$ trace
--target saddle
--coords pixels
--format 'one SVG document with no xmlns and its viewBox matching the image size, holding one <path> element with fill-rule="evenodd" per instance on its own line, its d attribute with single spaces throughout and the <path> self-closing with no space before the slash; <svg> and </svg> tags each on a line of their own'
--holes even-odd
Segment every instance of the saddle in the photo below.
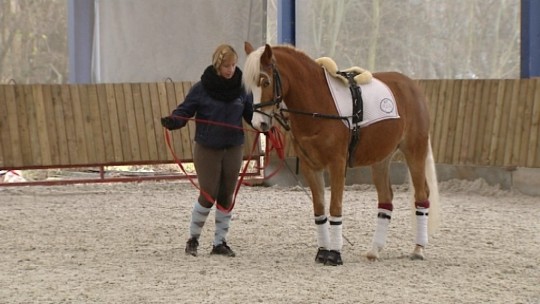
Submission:
<svg viewBox="0 0 540 304">
<path fill-rule="evenodd" d="M 370 83 L 373 77 L 371 73 L 367 70 L 360 67 L 354 66 L 344 70 L 340 71 L 338 70 L 337 65 L 334 60 L 328 57 L 322 57 L 315 60 L 319 65 L 325 68 L 330 75 L 341 80 L 346 84 L 350 84 L 348 77 L 344 76 L 343 73 L 355 75 L 353 77 L 354 82 L 358 85 Z"/>
<path fill-rule="evenodd" d="M 344 84 L 349 86 L 352 98 L 352 122 L 353 126 L 350 129 L 351 134 L 348 149 L 348 166 L 353 168 L 354 160 L 354 156 L 360 137 L 360 123 L 363 119 L 363 103 L 360 84 L 366 84 L 371 82 L 373 77 L 371 72 L 359 67 L 354 66 L 350 68 L 340 71 L 337 67 L 335 61 L 328 57 L 322 57 L 315 60 L 319 65 L 326 69 L 326 70 L 331 76 L 341 80 Z"/>
</svg>

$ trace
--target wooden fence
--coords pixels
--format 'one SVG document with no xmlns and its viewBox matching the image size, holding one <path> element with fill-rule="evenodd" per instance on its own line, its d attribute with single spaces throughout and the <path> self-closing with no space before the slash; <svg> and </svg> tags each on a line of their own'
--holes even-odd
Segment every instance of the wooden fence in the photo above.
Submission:
<svg viewBox="0 0 540 304">
<path fill-rule="evenodd" d="M 508 80 L 423 80 L 419 82 L 428 97 L 431 117 L 431 134 L 435 160 L 439 163 L 459 165 L 475 165 L 504 167 L 509 166 L 532 167 L 540 168 L 540 79 L 510 79 Z"/>
<path fill-rule="evenodd" d="M 0 168 L 19 169 L 111 165 L 166 163 L 172 162 L 173 158 L 166 145 L 164 131 L 160 123 L 160 117 L 168 115 L 184 97 L 191 86 L 191 82 L 164 82 L 154 83 L 83 84 L 79 85 L 0 85 Z M 194 132 L 194 122 L 190 121 L 186 127 L 178 131 L 172 132 L 172 145 L 177 157 L 187 161 L 192 161 L 192 136 Z M 249 143 L 245 145 L 247 154 L 251 150 L 254 134 L 247 131 Z"/>
<path fill-rule="evenodd" d="M 168 114 L 183 98 L 191 86 L 190 82 L 163 82 L 155 83 L 89 84 L 75 85 L 0 85 L 0 169 L 18 169 L 80 166 L 167 163 L 173 161 L 165 143 L 163 130 L 158 119 Z M 418 80 L 428 96 L 432 123 L 432 142 L 436 163 L 463 165 L 540 167 L 540 79 L 517 79 L 513 80 Z M 178 156 L 187 161 L 192 160 L 193 121 L 187 127 L 172 133 L 173 147 Z M 246 154 L 251 147 L 254 133 L 248 132 Z M 294 152 L 288 146 L 287 155 L 294 156 Z"/>
</svg>

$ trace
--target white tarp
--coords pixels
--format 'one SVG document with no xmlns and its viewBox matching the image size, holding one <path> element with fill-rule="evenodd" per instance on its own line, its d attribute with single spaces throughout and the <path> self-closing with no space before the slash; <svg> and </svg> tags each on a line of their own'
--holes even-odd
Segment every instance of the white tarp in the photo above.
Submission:
<svg viewBox="0 0 540 304">
<path fill-rule="evenodd" d="M 243 65 L 245 58 L 243 47 L 244 41 L 249 41 L 254 45 L 264 44 L 265 22 L 266 17 L 264 13 L 266 1 L 254 0 L 233 1 L 213 0 L 161 0 L 157 1 L 139 0 L 95 0 L 95 19 L 92 81 L 99 83 L 130 82 L 146 82 L 163 81 L 170 77 L 173 81 L 191 81 L 198 80 L 205 67 L 211 64 L 211 56 L 216 46 L 222 43 L 232 44 L 239 55 L 239 67 Z"/>
</svg>

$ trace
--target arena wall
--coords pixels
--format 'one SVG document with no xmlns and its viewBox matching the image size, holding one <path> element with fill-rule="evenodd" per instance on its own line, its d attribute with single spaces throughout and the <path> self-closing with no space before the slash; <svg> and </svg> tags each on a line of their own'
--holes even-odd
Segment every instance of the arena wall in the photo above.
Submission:
<svg viewBox="0 0 540 304">
<path fill-rule="evenodd" d="M 166 145 L 164 133 L 159 121 L 160 117 L 167 115 L 182 100 L 193 82 L 162 82 L 158 83 L 126 83 L 62 85 L 48 84 L 16 85 L 0 85 L 0 170 L 74 167 L 81 166 L 112 166 L 116 165 L 174 163 L 173 158 Z M 438 165 L 440 178 L 445 178 L 442 172 L 448 172 L 447 176 L 468 179 L 483 175 L 488 180 L 496 181 L 504 187 L 515 187 L 515 180 L 531 184 L 531 180 L 540 180 L 536 174 L 540 167 L 540 79 L 464 80 L 449 79 L 445 80 L 418 80 L 427 95 L 432 119 L 431 136 L 435 161 Z M 192 158 L 192 141 L 194 130 L 194 122 L 190 122 L 186 128 L 172 133 L 172 146 L 178 157 L 188 163 Z M 250 153 L 255 134 L 249 131 L 245 154 Z M 294 160 L 295 154 L 289 143 L 286 147 L 286 158 Z M 398 155 L 395 162 L 398 168 L 401 161 Z M 529 188 L 539 188 L 533 183 Z"/>
</svg>

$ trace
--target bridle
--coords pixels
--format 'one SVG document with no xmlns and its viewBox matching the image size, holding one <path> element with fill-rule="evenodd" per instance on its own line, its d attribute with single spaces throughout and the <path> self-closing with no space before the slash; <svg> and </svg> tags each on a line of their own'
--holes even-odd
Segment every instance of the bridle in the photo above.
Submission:
<svg viewBox="0 0 540 304">
<path fill-rule="evenodd" d="M 255 111 L 262 114 L 269 115 L 257 109 L 259 109 L 259 108 L 276 105 L 278 107 L 283 100 L 282 95 L 282 86 L 280 74 L 275 64 L 272 64 L 271 67 L 272 67 L 273 83 L 273 96 L 271 100 L 259 103 L 259 104 L 254 105 L 254 111 Z"/>
<path fill-rule="evenodd" d="M 271 100 L 266 101 L 258 103 L 253 106 L 254 112 L 269 117 L 271 121 L 274 117 L 279 122 L 281 126 L 285 128 L 287 131 L 291 129 L 286 120 L 282 113 L 283 109 L 280 105 L 283 101 L 281 76 L 276 66 L 273 62 L 271 65 L 272 69 L 273 81 L 273 95 Z M 275 106 L 275 109 L 280 111 L 273 111 L 269 114 L 259 109 L 271 106 Z"/>
</svg>

